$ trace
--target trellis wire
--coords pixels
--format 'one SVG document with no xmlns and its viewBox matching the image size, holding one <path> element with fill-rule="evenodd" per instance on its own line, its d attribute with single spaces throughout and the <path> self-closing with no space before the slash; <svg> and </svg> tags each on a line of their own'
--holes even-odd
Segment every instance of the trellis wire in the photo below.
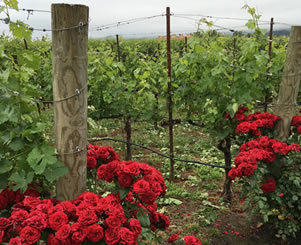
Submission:
<svg viewBox="0 0 301 245">
<path fill-rule="evenodd" d="M 109 138 L 105 137 L 107 138 L 93 138 L 88 140 L 90 144 L 90 142 L 109 141 L 113 141 L 131 145 L 139 147 L 150 151 L 160 156 L 168 159 L 172 159 L 175 161 L 183 162 L 188 163 L 192 163 L 200 165 L 202 165 L 215 168 L 232 169 L 231 167 L 214 164 L 205 163 L 197 161 L 191 160 L 185 160 L 176 158 L 172 158 L 168 155 L 163 154 L 148 147 L 138 144 L 132 142 L 128 142 L 120 139 Z"/>
<path fill-rule="evenodd" d="M 65 31 L 75 29 L 79 28 L 77 29 L 81 30 L 84 26 L 88 25 L 89 22 L 84 23 L 82 22 L 81 22 L 77 25 L 76 26 L 66 27 L 58 29 L 54 29 L 38 28 L 34 28 L 25 24 L 18 22 L 11 21 L 11 19 L 7 17 L 7 18 L 1 20 L 5 22 L 5 24 L 13 23 L 13 24 L 21 26 L 28 29 L 32 31 L 53 32 L 52 31 L 56 32 L 63 31 Z"/>
<path fill-rule="evenodd" d="M 52 103 L 57 103 L 61 102 L 66 101 L 77 96 L 79 96 L 84 89 L 85 88 L 80 88 L 82 89 L 75 89 L 75 93 L 72 95 L 65 98 L 60 99 L 56 100 L 51 100 L 49 101 L 35 98 L 31 98 L 31 99 L 37 101 L 35 102 L 47 103 L 51 104 Z M 26 97 L 22 95 L 17 91 L 14 91 L 8 88 L 3 84 L 1 83 L 0 85 L 6 90 L 14 96 L 21 97 Z"/>
</svg>

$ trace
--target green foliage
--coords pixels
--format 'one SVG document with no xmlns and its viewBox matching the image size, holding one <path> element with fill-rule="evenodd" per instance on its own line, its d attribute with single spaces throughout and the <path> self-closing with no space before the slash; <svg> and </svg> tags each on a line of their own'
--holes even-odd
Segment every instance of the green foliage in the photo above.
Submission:
<svg viewBox="0 0 301 245">
<path fill-rule="evenodd" d="M 39 83 L 36 79 L 40 76 L 39 74 L 43 61 L 39 49 L 25 49 L 24 44 L 25 39 L 31 46 L 31 31 L 23 23 L 18 21 L 17 23 L 10 23 L 10 28 L 13 38 L 1 37 L 0 52 L 0 95 L 1 99 L 0 104 L 0 161 L 1 189 L 9 185 L 15 190 L 19 189 L 25 191 L 28 184 L 34 181 L 43 180 L 47 183 L 51 183 L 68 171 L 63 164 L 57 161 L 52 143 L 47 140 L 45 136 L 45 131 L 52 127 L 47 116 L 39 114 L 37 106 L 39 102 L 38 98 L 43 97 L 44 95 Z M 17 1 L 4 1 L 7 7 L 18 10 Z M 0 10 L 9 17 L 6 7 Z"/>
</svg>

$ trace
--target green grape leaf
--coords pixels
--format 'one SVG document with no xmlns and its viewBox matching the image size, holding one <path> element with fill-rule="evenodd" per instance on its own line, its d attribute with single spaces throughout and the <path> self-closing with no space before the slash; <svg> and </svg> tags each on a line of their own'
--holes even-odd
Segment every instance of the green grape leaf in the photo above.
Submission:
<svg viewBox="0 0 301 245">
<path fill-rule="evenodd" d="M 10 176 L 8 180 L 9 180 L 14 184 L 16 184 L 12 186 L 12 189 L 15 191 L 19 189 L 23 192 L 25 191 L 27 187 L 27 183 L 24 170 L 19 171 L 21 172 L 15 172 Z"/>
<path fill-rule="evenodd" d="M 28 154 L 27 161 L 33 170 L 37 166 L 44 156 L 36 146 L 32 151 Z"/>
<path fill-rule="evenodd" d="M 52 182 L 58 179 L 58 178 L 63 176 L 68 173 L 68 168 L 63 165 L 62 163 L 57 161 L 56 163 L 52 165 L 47 167 L 46 170 L 45 172 L 44 170 L 44 175 L 48 181 Z"/>
<path fill-rule="evenodd" d="M 23 22 L 19 21 L 15 22 L 17 23 L 11 22 L 10 21 L 9 28 L 13 35 L 14 36 L 17 38 L 19 38 L 27 40 L 31 40 L 31 36 L 32 32 Z"/>
<path fill-rule="evenodd" d="M 4 0 L 4 3 L 9 7 L 14 9 L 18 11 L 19 10 L 18 7 L 18 1 L 16 0 Z"/>
<path fill-rule="evenodd" d="M 10 171 L 12 169 L 13 165 L 13 163 L 5 159 L 3 160 L 1 160 L 0 165 L 0 174 L 6 173 Z"/>
<path fill-rule="evenodd" d="M 22 140 L 18 138 L 17 139 L 15 138 L 16 139 L 11 140 L 13 141 L 7 146 L 14 151 L 18 151 L 24 148 L 24 144 Z"/>
<path fill-rule="evenodd" d="M 5 174 L 0 174 L 0 189 L 5 189 L 8 185 L 8 176 L 5 172 Z"/>
</svg>

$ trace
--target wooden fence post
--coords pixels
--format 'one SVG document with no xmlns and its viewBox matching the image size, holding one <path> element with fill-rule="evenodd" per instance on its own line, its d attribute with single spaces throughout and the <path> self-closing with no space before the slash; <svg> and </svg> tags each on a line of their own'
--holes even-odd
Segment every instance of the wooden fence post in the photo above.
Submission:
<svg viewBox="0 0 301 245">
<path fill-rule="evenodd" d="M 275 114 L 281 117 L 281 119 L 277 125 L 277 133 L 279 137 L 282 141 L 286 141 L 289 135 L 290 126 L 292 118 L 296 113 L 296 105 L 301 77 L 301 26 L 292 26 L 290 36 L 287 52 L 286 60 L 278 97 L 277 104 L 275 110 Z"/>
<path fill-rule="evenodd" d="M 52 4 L 51 8 L 52 12 L 52 40 L 53 62 L 53 87 L 54 107 L 54 113 L 55 143 L 58 154 L 58 160 L 64 163 L 68 167 L 69 172 L 57 181 L 56 194 L 56 198 L 61 201 L 74 199 L 86 189 L 86 175 L 87 171 L 86 164 L 87 132 L 87 73 L 88 61 L 87 56 L 88 34 L 88 20 L 89 10 L 87 6 L 81 5 L 57 4 Z"/>
</svg>

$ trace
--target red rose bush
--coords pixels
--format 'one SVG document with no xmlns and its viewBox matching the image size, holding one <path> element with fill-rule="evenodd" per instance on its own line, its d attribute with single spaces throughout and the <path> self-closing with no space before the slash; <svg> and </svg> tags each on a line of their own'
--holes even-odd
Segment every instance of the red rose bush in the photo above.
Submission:
<svg viewBox="0 0 301 245">
<path fill-rule="evenodd" d="M 263 218 L 263 222 L 271 222 L 284 240 L 288 236 L 294 236 L 297 231 L 301 230 L 301 208 L 300 204 L 301 194 L 301 158 L 300 156 L 301 146 L 294 143 L 299 140 L 299 135 L 301 131 L 301 116 L 293 116 L 291 124 L 293 129 L 287 142 L 283 142 L 274 138 L 273 130 L 276 123 L 281 118 L 268 112 L 263 113 L 257 112 L 247 115 L 248 109 L 242 106 L 233 117 L 238 121 L 236 129 L 237 139 L 243 141 L 235 158 L 234 162 L 235 166 L 229 171 L 228 175 L 230 178 L 243 184 L 242 194 L 245 199 L 245 208 L 250 208 L 251 212 L 256 215 L 261 214 Z M 234 120 L 227 116 L 228 120 Z"/>
<path fill-rule="evenodd" d="M 8 187 L 0 193 L 0 211 L 6 209 L 11 205 L 11 211 L 9 217 L 0 217 L 0 243 L 4 242 L 11 245 L 21 244 L 26 245 L 35 244 L 39 241 L 44 241 L 50 245 L 103 244 L 111 245 L 122 244 L 135 245 L 139 239 L 143 242 L 144 236 L 148 232 L 147 240 L 153 232 L 159 229 L 164 230 L 168 228 L 170 223 L 169 218 L 164 214 L 157 212 L 157 206 L 156 201 L 158 197 L 163 197 L 166 192 L 166 186 L 160 171 L 146 164 L 133 161 L 121 161 L 115 151 L 109 146 L 102 147 L 89 144 L 87 151 L 87 169 L 95 172 L 98 179 L 115 183 L 115 191 L 103 197 L 92 192 L 84 192 L 74 200 L 60 202 L 54 198 L 48 199 L 41 199 L 36 189 L 30 186 L 23 195 L 20 191 L 11 191 Z M 184 236 L 185 244 L 201 244 L 197 238 L 191 238 L 187 240 Z"/>
<path fill-rule="evenodd" d="M 0 193 L 1 209 L 6 209 L 9 204 L 14 204 L 9 217 L 0 217 L 0 242 L 6 242 L 10 244 L 21 244 L 25 245 L 34 244 L 43 239 L 48 244 L 81 244 L 90 243 L 111 245 L 116 244 L 137 244 L 138 238 L 142 231 L 147 232 L 169 228 L 169 218 L 163 214 L 157 212 L 156 199 L 166 193 L 166 185 L 160 172 L 147 164 L 133 161 L 121 161 L 115 151 L 110 147 L 102 147 L 89 145 L 87 153 L 87 169 L 96 169 L 98 179 L 116 183 L 116 191 L 104 197 L 91 192 L 82 193 L 74 200 L 60 202 L 54 199 L 40 199 L 36 193 L 29 189 L 26 193 L 14 192 L 7 188 Z"/>
</svg>

